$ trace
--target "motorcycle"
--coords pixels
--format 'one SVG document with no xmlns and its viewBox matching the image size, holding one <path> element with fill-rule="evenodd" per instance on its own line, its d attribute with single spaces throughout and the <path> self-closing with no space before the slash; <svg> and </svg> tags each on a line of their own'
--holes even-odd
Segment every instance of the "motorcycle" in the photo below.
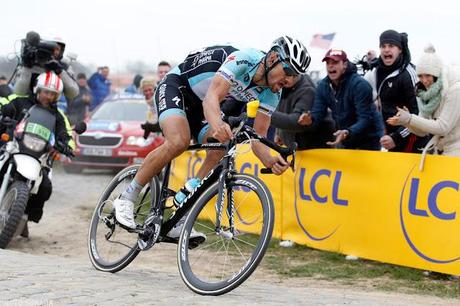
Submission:
<svg viewBox="0 0 460 306">
<path fill-rule="evenodd" d="M 13 237 L 20 231 L 27 221 L 23 217 L 30 196 L 38 192 L 44 173 L 48 173 L 51 180 L 51 172 L 54 160 L 58 158 L 59 153 L 72 157 L 73 153 L 66 145 L 55 139 L 55 127 L 56 119 L 55 115 L 47 109 L 39 105 L 35 105 L 25 112 L 24 118 L 21 122 L 5 117 L 0 119 L 0 124 L 7 129 L 1 136 L 1 140 L 5 143 L 0 147 L 0 178 L 3 177 L 0 189 L 0 248 L 5 248 Z M 82 122 L 77 124 L 74 129 L 76 133 L 81 134 L 86 130 L 86 124 Z"/>
</svg>

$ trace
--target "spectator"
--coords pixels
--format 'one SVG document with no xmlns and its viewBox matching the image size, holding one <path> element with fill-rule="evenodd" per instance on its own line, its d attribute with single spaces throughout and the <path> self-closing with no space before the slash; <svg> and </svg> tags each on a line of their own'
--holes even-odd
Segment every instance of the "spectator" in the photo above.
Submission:
<svg viewBox="0 0 460 306">
<path fill-rule="evenodd" d="M 419 98 L 419 107 L 420 111 L 419 115 L 411 114 L 405 109 L 399 108 L 397 115 L 388 119 L 388 123 L 395 126 L 402 125 L 409 128 L 411 132 L 421 135 L 424 135 L 429 133 L 434 135 L 424 150 L 435 148 L 435 153 L 451 156 L 460 156 L 460 66 L 443 67 L 440 58 L 435 54 L 435 50 L 433 46 L 428 46 L 417 65 L 416 71 L 420 81 L 417 85 L 417 95 Z"/>
<path fill-rule="evenodd" d="M 93 99 L 90 105 L 89 110 L 91 111 L 95 109 L 110 93 L 111 83 L 109 79 L 108 81 L 109 69 L 107 66 L 99 67 L 97 72 L 92 75 L 88 81 L 88 85 L 91 90 L 93 97 Z"/>
<path fill-rule="evenodd" d="M 157 79 L 159 83 L 163 78 L 171 69 L 171 65 L 166 61 L 160 61 L 157 67 Z"/>
<path fill-rule="evenodd" d="M 140 86 L 141 90 L 145 97 L 146 102 L 149 106 L 149 110 L 147 114 L 147 122 L 154 124 L 158 122 L 158 117 L 156 109 L 153 102 L 154 90 L 157 84 L 156 80 L 152 77 L 153 78 L 143 78 L 140 82 Z"/>
<path fill-rule="evenodd" d="M 272 126 L 277 128 L 278 143 L 282 143 L 289 146 L 295 141 L 298 145 L 298 149 L 301 150 L 316 148 L 324 148 L 328 147 L 326 142 L 331 141 L 334 125 L 330 112 L 328 112 L 325 120 L 320 122 L 316 129 L 299 124 L 298 121 L 301 114 L 311 110 L 314 102 L 316 87 L 310 77 L 305 75 L 294 76 L 289 79 L 290 83 L 286 85 L 282 92 L 281 99 L 276 111 L 272 114 L 271 121 Z"/>
<path fill-rule="evenodd" d="M 134 94 L 139 93 L 140 84 L 143 77 L 139 74 L 136 74 L 133 80 L 133 83 L 125 89 L 126 94 L 127 93 L 131 93 Z"/>
<path fill-rule="evenodd" d="M 6 77 L 2 75 L 1 77 L 0 75 L 0 98 L 8 98 L 13 92 L 9 85 L 8 86 L 8 81 Z"/>
<path fill-rule="evenodd" d="M 1 86 L 0 84 L 0 98 L 8 98 L 12 93 L 12 91 L 10 87 L 6 84 L 2 84 Z"/>
<path fill-rule="evenodd" d="M 341 148 L 354 149 L 380 150 L 380 138 L 383 134 L 383 128 L 381 116 L 377 111 L 372 98 L 372 89 L 369 85 L 362 77 L 357 74 L 356 66 L 348 60 L 346 53 L 342 50 L 336 50 L 330 49 L 322 60 L 326 62 L 327 73 L 327 77 L 320 81 L 316 94 L 312 112 L 301 116 L 299 119 L 299 123 L 316 126 L 323 121 L 327 114 L 327 108 L 332 109 L 332 114 L 336 124 L 335 141 L 327 142 L 328 145 L 337 146 Z"/>
<path fill-rule="evenodd" d="M 377 59 L 377 55 L 375 50 L 369 50 L 366 55 L 366 59 L 369 64 L 373 62 L 373 61 Z"/>
<path fill-rule="evenodd" d="M 154 132 L 161 132 L 161 129 L 159 125 L 158 119 L 158 115 L 156 106 L 153 100 L 155 89 L 157 82 L 154 77 L 143 78 L 140 83 L 140 87 L 145 97 L 146 102 L 148 106 L 147 114 L 147 118 L 145 123 L 141 124 L 141 127 L 144 131 L 144 138 L 148 137 L 149 133 Z"/>
<path fill-rule="evenodd" d="M 416 74 L 413 65 L 410 63 L 411 59 L 410 52 L 408 48 L 408 39 L 406 33 L 399 33 L 393 30 L 386 30 L 380 36 L 380 58 L 379 56 L 377 67 L 366 73 L 365 78 L 372 86 L 374 97 L 385 122 L 385 134 L 380 140 L 381 145 L 386 149 L 390 151 L 401 152 L 419 152 L 426 142 L 424 138 L 418 138 L 405 127 L 396 127 L 388 124 L 387 119 L 397 114 L 397 107 L 401 108 L 407 107 L 411 113 L 417 114 L 418 110 L 415 92 Z"/>
<path fill-rule="evenodd" d="M 68 103 L 67 113 L 69 120 L 72 125 L 76 124 L 78 122 L 83 121 L 86 117 L 88 112 L 88 108 L 92 100 L 92 96 L 90 91 L 87 85 L 87 81 L 85 73 L 79 73 L 77 76 L 77 82 L 79 86 L 79 95 Z"/>
<path fill-rule="evenodd" d="M 8 82 L 7 78 L 3 75 L 1 76 L 0 77 L 0 85 L 7 85 L 8 83 Z"/>
</svg>

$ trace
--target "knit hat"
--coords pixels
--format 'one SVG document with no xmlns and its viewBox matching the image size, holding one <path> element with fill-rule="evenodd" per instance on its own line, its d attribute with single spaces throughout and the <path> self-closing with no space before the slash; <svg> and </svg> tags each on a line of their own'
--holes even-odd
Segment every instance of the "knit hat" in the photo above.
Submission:
<svg viewBox="0 0 460 306">
<path fill-rule="evenodd" d="M 417 75 L 426 74 L 431 75 L 438 78 L 441 74 L 442 66 L 442 62 L 435 52 L 435 47 L 431 44 L 430 44 L 424 48 L 424 53 L 419 60 L 416 67 L 416 71 Z"/>
<path fill-rule="evenodd" d="M 384 31 L 380 36 L 380 46 L 381 46 L 386 43 L 391 44 L 397 46 L 402 49 L 402 39 L 401 34 L 394 30 L 386 30 L 388 31 Z"/>
</svg>

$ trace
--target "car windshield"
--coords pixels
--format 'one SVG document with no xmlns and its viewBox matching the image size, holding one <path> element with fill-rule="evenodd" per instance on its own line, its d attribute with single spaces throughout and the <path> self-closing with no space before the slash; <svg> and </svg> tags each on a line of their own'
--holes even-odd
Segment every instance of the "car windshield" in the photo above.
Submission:
<svg viewBox="0 0 460 306">
<path fill-rule="evenodd" d="M 102 120 L 129 121 L 146 121 L 147 115 L 148 107 L 146 103 L 139 103 L 138 100 L 134 101 L 125 100 L 123 101 L 107 102 L 101 105 L 95 112 L 91 119 Z"/>
</svg>

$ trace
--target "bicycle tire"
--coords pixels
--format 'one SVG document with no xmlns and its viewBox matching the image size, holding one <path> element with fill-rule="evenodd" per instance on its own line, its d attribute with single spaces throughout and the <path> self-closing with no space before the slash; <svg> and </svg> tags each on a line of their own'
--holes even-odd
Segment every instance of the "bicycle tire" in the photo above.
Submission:
<svg viewBox="0 0 460 306">
<path fill-rule="evenodd" d="M 106 258 L 110 255 L 101 254 L 103 246 L 100 246 L 104 240 L 102 237 L 98 237 L 98 228 L 100 225 L 103 230 L 105 225 L 105 227 L 109 228 L 101 219 L 102 211 L 109 202 L 109 199 L 116 188 L 127 178 L 130 180 L 134 177 L 141 165 L 133 165 L 127 167 L 119 172 L 109 183 L 102 194 L 94 211 L 92 216 L 88 233 L 88 251 L 91 262 L 96 269 L 101 271 L 114 273 L 123 269 L 131 263 L 136 257 L 139 254 L 140 250 L 137 243 L 138 235 L 134 233 L 129 233 L 116 222 L 112 221 L 115 229 L 111 232 L 114 233 L 119 230 L 120 235 L 130 236 L 129 240 L 134 242 L 125 245 L 129 250 L 113 260 Z M 113 208 L 108 207 L 106 210 L 107 218 L 115 218 Z M 107 236 L 105 236 L 107 243 L 112 236 L 107 239 Z"/>
<path fill-rule="evenodd" d="M 259 178 L 245 174 L 237 174 L 227 188 L 232 188 L 233 194 L 239 191 L 252 191 L 249 199 L 245 198 L 241 202 L 247 202 L 248 206 L 241 208 L 242 204 L 235 203 L 233 214 L 242 222 L 234 225 L 236 229 L 233 238 L 227 239 L 221 237 L 215 238 L 216 233 L 214 228 L 205 224 L 213 221 L 202 219 L 203 216 L 212 216 L 213 212 L 211 206 L 215 205 L 214 197 L 218 192 L 218 182 L 214 183 L 198 198 L 187 217 L 180 236 L 177 253 L 178 266 L 182 280 L 193 291 L 202 295 L 221 295 L 233 290 L 246 280 L 254 271 L 262 259 L 270 242 L 274 223 L 274 207 L 272 197 L 266 185 Z M 228 245 L 224 249 L 227 253 L 224 260 L 224 270 L 227 261 L 243 261 L 242 266 L 237 268 L 236 273 L 231 272 L 229 277 L 223 277 L 211 280 L 203 278 L 212 278 L 212 267 L 208 268 L 216 257 L 215 255 L 211 260 L 204 258 L 202 265 L 198 261 L 200 257 L 208 257 L 221 242 Z M 192 230 L 201 230 L 201 228 L 208 229 L 210 233 L 203 244 L 190 250 L 189 237 Z M 252 218 L 252 209 L 256 205 L 255 201 L 259 201 L 262 214 L 260 234 L 250 233 L 250 226 L 254 226 L 259 218 Z M 254 248 L 247 260 L 243 256 L 243 251 L 253 239 L 259 239 L 254 244 Z M 250 219 L 243 216 L 245 209 L 249 211 Z M 231 254 L 231 246 L 238 250 L 235 254 Z M 241 255 L 242 259 L 238 259 L 238 251 Z M 224 214 L 222 219 L 223 225 L 225 219 Z M 238 202 L 241 197 L 236 196 Z M 209 274 L 207 277 L 200 274 Z M 211 213 L 207 212 L 211 208 Z M 219 253 L 219 248 L 215 253 Z M 196 262 L 191 264 L 191 260 Z"/>
</svg>

